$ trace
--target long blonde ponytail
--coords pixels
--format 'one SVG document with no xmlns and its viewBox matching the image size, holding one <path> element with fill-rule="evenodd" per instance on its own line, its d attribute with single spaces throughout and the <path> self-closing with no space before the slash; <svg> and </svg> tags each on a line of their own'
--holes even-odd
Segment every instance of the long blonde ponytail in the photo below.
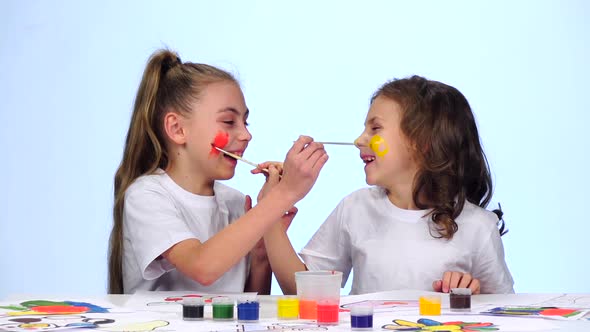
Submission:
<svg viewBox="0 0 590 332">
<path fill-rule="evenodd" d="M 145 69 L 135 100 L 132 117 L 126 139 L 123 157 L 115 175 L 114 188 L 113 228 L 110 236 L 108 269 L 109 273 L 108 284 L 108 292 L 112 294 L 124 294 L 122 269 L 123 263 L 123 217 L 125 192 L 132 183 L 140 176 L 152 173 L 157 169 L 166 167 L 168 159 L 162 126 L 165 112 L 172 111 L 183 113 L 190 112 L 189 101 L 197 99 L 204 87 L 209 83 L 226 80 L 237 83 L 232 75 L 220 69 L 204 64 L 187 63 L 183 64 L 177 54 L 168 50 L 160 50 L 152 54 Z"/>
</svg>

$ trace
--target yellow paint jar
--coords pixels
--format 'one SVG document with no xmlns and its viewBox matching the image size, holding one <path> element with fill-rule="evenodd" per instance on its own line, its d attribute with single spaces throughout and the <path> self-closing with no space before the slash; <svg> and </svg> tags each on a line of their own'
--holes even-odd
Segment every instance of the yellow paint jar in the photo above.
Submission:
<svg viewBox="0 0 590 332">
<path fill-rule="evenodd" d="M 298 319 L 299 315 L 299 301 L 297 297 L 293 296 L 286 296 L 278 298 L 277 303 L 277 313 L 279 319 Z"/>
<path fill-rule="evenodd" d="M 432 316 L 437 315 L 441 315 L 441 297 L 437 295 L 430 295 L 426 296 L 421 296 L 419 299 L 419 311 L 420 315 Z"/>
</svg>

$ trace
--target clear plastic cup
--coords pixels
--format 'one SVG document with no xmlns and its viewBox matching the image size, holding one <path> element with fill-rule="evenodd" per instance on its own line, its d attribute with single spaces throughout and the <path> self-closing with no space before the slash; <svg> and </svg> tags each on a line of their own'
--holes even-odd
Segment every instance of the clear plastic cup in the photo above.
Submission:
<svg viewBox="0 0 590 332">
<path fill-rule="evenodd" d="M 317 320 L 319 324 L 338 324 L 338 310 L 334 311 L 334 308 L 339 308 L 340 298 L 340 292 L 342 280 L 342 272 L 336 271 L 300 271 L 295 273 L 297 292 L 300 307 L 299 312 L 300 319 L 304 319 Z"/>
</svg>

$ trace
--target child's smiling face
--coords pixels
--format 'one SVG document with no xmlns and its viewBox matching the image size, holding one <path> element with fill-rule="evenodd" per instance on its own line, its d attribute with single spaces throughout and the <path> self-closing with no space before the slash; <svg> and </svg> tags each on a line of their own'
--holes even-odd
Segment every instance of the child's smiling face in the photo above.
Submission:
<svg viewBox="0 0 590 332">
<path fill-rule="evenodd" d="M 212 146 L 219 135 L 224 136 L 224 150 L 242 156 L 252 137 L 247 128 L 247 120 L 249 113 L 243 94 L 239 86 L 233 82 L 218 82 L 209 84 L 202 92 L 197 100 L 192 103 L 190 115 L 181 120 L 181 124 L 184 129 L 185 139 L 182 141 L 187 153 L 188 161 L 198 172 L 211 179 L 228 179 L 233 177 L 237 161 L 221 153 L 212 153 Z"/>
<path fill-rule="evenodd" d="M 403 111 L 400 104 L 389 98 L 379 95 L 372 103 L 366 118 L 364 131 L 356 141 L 356 145 L 359 149 L 361 158 L 366 165 L 365 170 L 367 184 L 380 186 L 387 189 L 391 189 L 399 185 L 411 185 L 418 168 L 413 156 L 411 145 L 401 130 L 400 125 Z"/>
</svg>

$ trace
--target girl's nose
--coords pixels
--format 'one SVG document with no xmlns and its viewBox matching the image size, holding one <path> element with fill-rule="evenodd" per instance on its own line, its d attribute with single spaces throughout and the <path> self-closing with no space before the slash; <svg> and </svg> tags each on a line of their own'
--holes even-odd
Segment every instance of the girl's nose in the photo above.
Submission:
<svg viewBox="0 0 590 332">
<path fill-rule="evenodd" d="M 354 145 L 358 148 L 360 149 L 361 147 L 369 145 L 368 144 L 367 134 L 366 136 L 365 133 L 362 133 L 359 137 L 354 140 Z"/>
<path fill-rule="evenodd" d="M 244 129 L 239 132 L 238 138 L 243 141 L 250 141 L 252 138 L 252 136 L 248 129 L 245 126 Z"/>
</svg>

